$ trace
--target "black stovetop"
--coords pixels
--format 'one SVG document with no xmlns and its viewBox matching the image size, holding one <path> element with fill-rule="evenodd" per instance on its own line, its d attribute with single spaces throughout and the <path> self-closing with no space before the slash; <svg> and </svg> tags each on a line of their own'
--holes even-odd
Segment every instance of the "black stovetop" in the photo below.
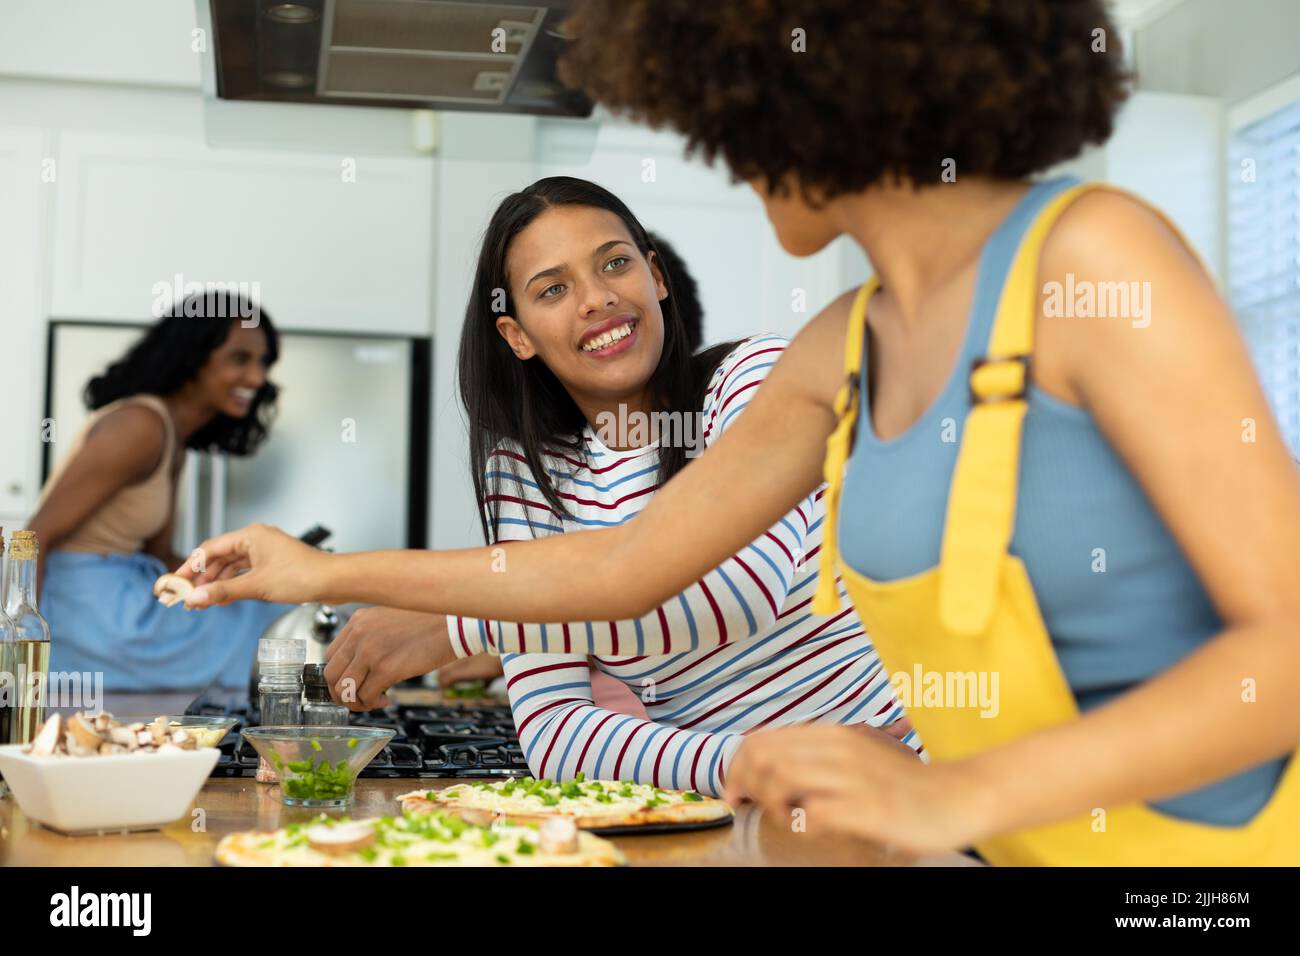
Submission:
<svg viewBox="0 0 1300 956">
<path fill-rule="evenodd" d="M 360 774 L 364 778 L 522 777 L 529 773 L 508 704 L 476 703 L 442 703 L 429 705 L 395 704 L 381 710 L 351 714 L 351 725 L 394 729 L 397 734 Z M 246 703 L 200 697 L 187 708 L 187 714 L 237 717 L 240 721 L 219 745 L 221 754 L 212 777 L 254 777 L 259 761 L 255 750 L 239 736 L 244 727 L 257 725 L 257 709 Z"/>
</svg>

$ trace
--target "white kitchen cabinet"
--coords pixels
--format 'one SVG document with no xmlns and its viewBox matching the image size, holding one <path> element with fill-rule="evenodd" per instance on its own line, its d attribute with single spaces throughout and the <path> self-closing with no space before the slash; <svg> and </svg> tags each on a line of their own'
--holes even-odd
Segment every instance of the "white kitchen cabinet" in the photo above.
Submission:
<svg viewBox="0 0 1300 956">
<path fill-rule="evenodd" d="M 98 0 L 4 0 L 3 7 L 3 28 L 0 32 L 0 73 L 61 80 L 200 88 L 199 57 L 195 51 L 196 3 L 183 0 L 130 0 L 125 4 Z"/>
<path fill-rule="evenodd" d="M 42 240 L 44 236 L 41 213 L 44 190 L 50 187 L 41 180 L 46 138 L 41 130 L 15 127 L 0 129 L 0 250 L 0 515 L 10 523 L 0 523 L 8 529 L 32 509 L 38 490 L 40 439 L 40 393 L 44 380 L 44 346 L 40 318 Z"/>
<path fill-rule="evenodd" d="M 56 318 L 141 321 L 150 318 L 159 284 L 174 285 L 176 281 L 246 283 L 282 328 L 428 335 L 430 330 L 433 160 L 213 148 L 190 138 L 73 131 L 61 135 L 55 213 L 50 314 Z"/>
</svg>

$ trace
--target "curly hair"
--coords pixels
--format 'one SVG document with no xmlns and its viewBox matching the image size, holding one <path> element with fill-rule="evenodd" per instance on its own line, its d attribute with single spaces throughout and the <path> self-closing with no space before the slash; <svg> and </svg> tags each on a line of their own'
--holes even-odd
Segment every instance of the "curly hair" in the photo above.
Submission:
<svg viewBox="0 0 1300 956">
<path fill-rule="evenodd" d="M 826 198 L 863 189 L 887 178 L 920 186 L 943 181 L 945 171 L 1007 179 L 1024 178 L 1077 155 L 1086 144 L 1106 141 L 1112 130 L 1114 114 L 1127 95 L 1129 75 L 1122 65 L 1119 38 L 1103 0 L 839 0 L 729 0 L 717 4 L 688 0 L 583 0 L 565 27 L 575 39 L 560 62 L 560 78 L 613 111 L 656 127 L 671 126 L 687 137 L 689 155 L 699 151 L 710 163 L 720 154 L 737 180 L 759 180 L 783 195 L 793 173 L 807 199 L 811 189 Z"/>
<path fill-rule="evenodd" d="M 82 393 L 86 406 L 93 411 L 114 401 L 137 394 L 171 395 L 196 377 L 211 354 L 228 339 L 233 323 L 248 315 L 256 314 L 267 343 L 266 366 L 271 367 L 279 356 L 279 337 L 268 313 L 259 307 L 254 314 L 249 302 L 238 293 L 217 291 L 194 294 L 149 328 L 120 359 L 110 364 L 105 372 L 90 379 Z M 186 447 L 201 451 L 220 451 L 239 456 L 251 455 L 268 436 L 279 388 L 267 379 L 256 394 L 246 415 L 237 419 L 220 413 L 188 438 Z"/>
</svg>

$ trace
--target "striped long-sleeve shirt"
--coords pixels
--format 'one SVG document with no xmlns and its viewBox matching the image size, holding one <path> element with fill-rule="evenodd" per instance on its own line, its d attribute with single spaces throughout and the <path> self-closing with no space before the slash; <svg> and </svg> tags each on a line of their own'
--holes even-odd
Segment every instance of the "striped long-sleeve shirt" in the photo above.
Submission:
<svg viewBox="0 0 1300 956">
<path fill-rule="evenodd" d="M 841 585 L 839 611 L 827 617 L 811 613 L 824 513 L 820 489 L 749 546 L 686 590 L 639 620 L 542 624 L 505 623 L 452 616 L 447 623 L 460 653 L 501 652 L 515 721 L 531 771 L 537 778 L 569 779 L 581 771 L 589 778 L 622 779 L 717 794 L 744 733 L 762 728 L 812 722 L 890 724 L 902 714 L 883 668 Z M 488 485 L 497 499 L 496 536 L 503 541 L 617 525 L 639 513 L 658 486 L 658 445 L 611 452 L 588 426 L 582 453 L 548 456 L 548 471 L 570 515 L 558 517 L 545 501 L 520 455 L 501 448 L 489 464 Z M 745 340 L 720 363 L 707 389 L 701 418 L 705 445 L 710 444 L 737 419 L 788 342 L 770 334 Z M 644 701 L 650 721 L 593 706 L 587 661 L 622 682 Z M 920 751 L 920 741 L 912 732 L 904 741 Z"/>
</svg>

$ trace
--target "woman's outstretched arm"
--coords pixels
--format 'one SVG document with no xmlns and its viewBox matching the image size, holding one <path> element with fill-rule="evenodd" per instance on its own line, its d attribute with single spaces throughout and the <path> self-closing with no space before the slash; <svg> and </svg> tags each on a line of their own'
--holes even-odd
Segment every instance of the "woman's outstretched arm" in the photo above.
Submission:
<svg viewBox="0 0 1300 956">
<path fill-rule="evenodd" d="M 633 618 L 644 615 L 728 559 L 781 519 L 821 483 L 825 442 L 835 423 L 832 403 L 842 378 L 842 351 L 852 293 L 840 297 L 813 320 L 790 345 L 742 416 L 706 453 L 658 491 L 643 513 L 621 527 L 538 540 L 451 551 L 384 551 L 329 555 L 307 547 L 277 530 L 255 525 L 207 540 L 179 572 L 201 586 L 186 602 L 193 608 L 239 600 L 362 602 L 415 610 L 536 623 L 560 620 Z"/>
</svg>

